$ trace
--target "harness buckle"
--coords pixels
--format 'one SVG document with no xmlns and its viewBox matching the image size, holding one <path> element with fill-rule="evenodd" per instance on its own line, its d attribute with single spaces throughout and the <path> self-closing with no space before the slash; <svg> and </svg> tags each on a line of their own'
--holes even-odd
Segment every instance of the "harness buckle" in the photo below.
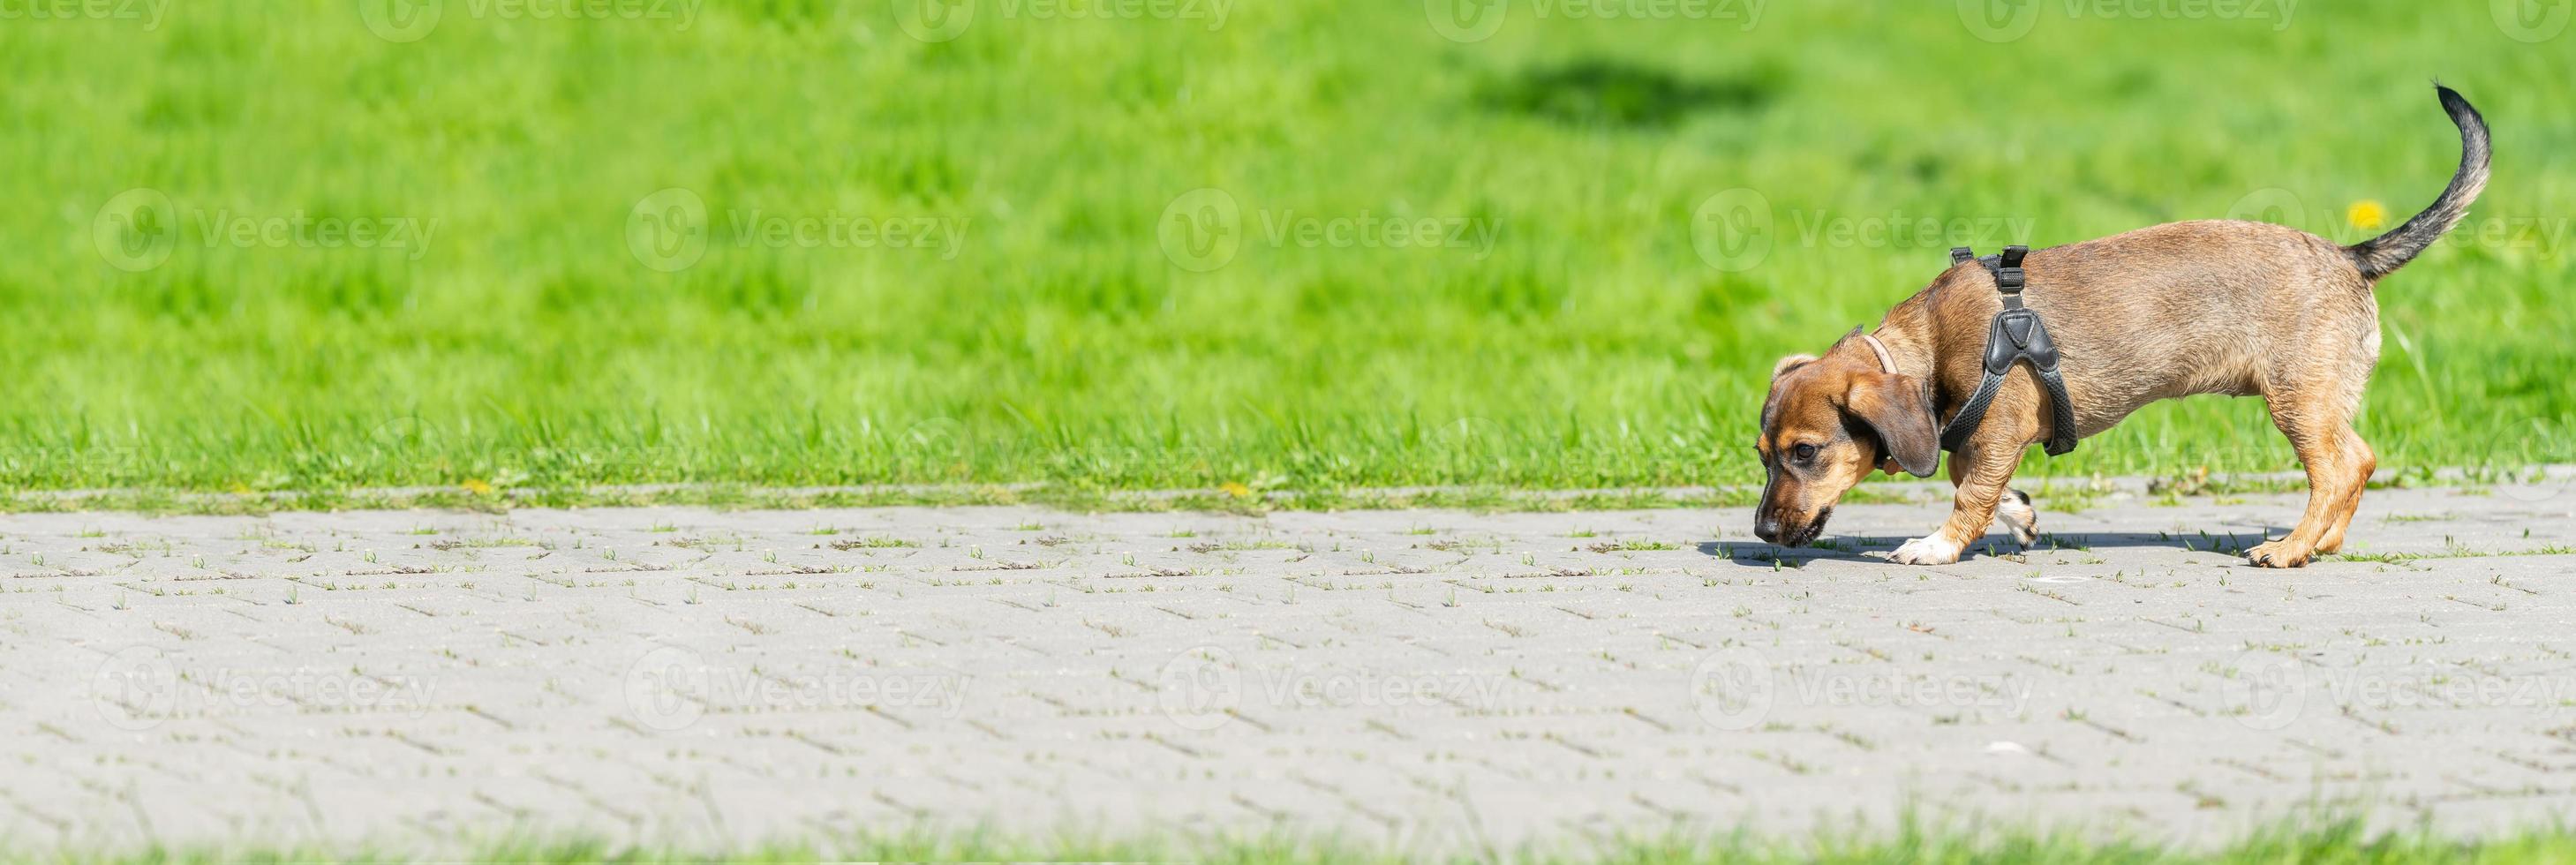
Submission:
<svg viewBox="0 0 2576 865">
<path fill-rule="evenodd" d="M 2028 251 L 2028 247 L 2021 245 L 2013 245 L 2005 248 L 1998 261 L 1998 266 L 1995 277 L 1999 290 L 2008 295 L 2018 295 L 2025 286 L 2025 274 L 2021 264 Z"/>
</svg>

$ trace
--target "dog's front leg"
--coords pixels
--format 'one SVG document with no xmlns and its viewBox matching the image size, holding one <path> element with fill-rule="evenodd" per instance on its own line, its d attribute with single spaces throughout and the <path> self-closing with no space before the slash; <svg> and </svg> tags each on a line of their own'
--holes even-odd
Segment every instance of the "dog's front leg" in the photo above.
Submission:
<svg viewBox="0 0 2576 865">
<path fill-rule="evenodd" d="M 1978 434 L 1952 455 L 1952 475 L 1956 486 L 1953 511 L 1944 525 L 1933 534 L 1906 542 L 1891 557 L 1892 561 L 1908 564 L 1947 564 L 1956 562 L 1966 547 L 1984 536 L 1998 507 L 2011 492 L 2008 487 L 2030 439 L 2026 433 L 2000 418 L 1990 416 Z"/>
</svg>

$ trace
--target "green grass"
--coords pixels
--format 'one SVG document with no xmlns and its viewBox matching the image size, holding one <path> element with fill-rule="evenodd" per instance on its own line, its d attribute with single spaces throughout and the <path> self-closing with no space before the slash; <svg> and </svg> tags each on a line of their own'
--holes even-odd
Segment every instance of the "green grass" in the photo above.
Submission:
<svg viewBox="0 0 2576 865">
<path fill-rule="evenodd" d="M 1747 835 L 1633 837 L 1569 847 L 1484 848 L 1465 838 L 1449 862 L 1748 863 L 1752 865 L 1914 863 L 2007 863 L 2013 865 L 2186 865 L 2190 863 L 2345 863 L 2479 863 L 2485 865 L 2576 862 L 2576 833 L 2545 829 L 2469 841 L 2419 830 L 2372 831 L 2355 819 L 2316 822 L 2276 824 L 2222 845 L 2200 848 L 2082 833 L 1968 829 L 1934 830 L 1909 823 L 1893 833 L 1849 834 L 1826 831 L 1804 839 L 1763 839 Z M 499 863 L 626 863 L 882 861 L 1054 861 L 1252 863 L 1397 863 L 1427 859 L 1364 843 L 1281 835 L 1193 840 L 1024 839 L 991 834 L 914 832 L 849 840 L 825 850 L 801 845 L 759 847 L 715 853 L 674 848 L 632 848 L 593 842 L 505 843 L 477 853 L 472 861 Z M 63 863 L 275 863 L 349 861 L 404 862 L 413 858 L 371 851 L 235 850 L 149 851 L 122 856 L 61 856 Z"/>
<path fill-rule="evenodd" d="M 2482 3 L 2296 3 L 2291 20 L 2111 20 L 2045 1 L 2030 36 L 1998 45 L 1974 37 L 1949 4 L 1765 3 L 1755 21 L 1543 19 L 1519 3 L 1489 40 L 1450 42 L 1413 2 L 1232 3 L 1224 21 L 1037 19 L 989 1 L 954 40 L 912 39 L 887 1 L 710 3 L 688 20 L 530 20 L 459 1 L 417 42 L 378 39 L 348 2 L 175 3 L 161 20 L 0 20 L 0 346 L 0 485 L 12 490 L 341 491 L 410 486 L 560 489 L 596 484 L 1048 486 L 1065 494 L 1142 489 L 1582 488 L 1743 483 L 1756 477 L 1748 436 L 1772 358 L 1822 346 L 1926 282 L 1953 238 L 1834 233 L 1927 216 L 1968 227 L 1978 247 L 2066 242 L 2254 205 L 2348 242 L 2347 206 L 2375 199 L 2400 220 L 2439 191 L 2457 146 L 2429 90 L 2435 76 L 2469 94 L 2495 126 L 2496 178 L 2474 216 L 2503 234 L 2438 248 L 2380 287 L 2387 349 L 2361 425 L 2387 467 L 2576 461 L 2576 307 L 2564 303 L 2576 192 L 2576 34 L 2517 42 Z M 2154 407 L 2034 474 L 2287 469 L 2292 459 L 2254 401 L 2205 399 Z M 1694 211 L 1729 188 L 1753 189 L 1774 215 L 1766 257 L 1704 259 L 1694 247 Z M 938 248 L 881 236 L 804 249 L 735 226 L 753 214 L 922 221 Z M 245 241 L 211 228 L 303 216 L 420 225 L 405 249 L 337 248 L 313 231 Z M 1298 240 L 1303 217 L 1432 219 L 1440 246 Z M 705 203 L 708 247 L 695 259 L 665 257 L 653 242 L 675 186 Z M 1218 268 L 1184 229 L 1209 212 L 1237 245 Z M 160 228 L 126 221 L 156 194 L 169 202 Z"/>
</svg>

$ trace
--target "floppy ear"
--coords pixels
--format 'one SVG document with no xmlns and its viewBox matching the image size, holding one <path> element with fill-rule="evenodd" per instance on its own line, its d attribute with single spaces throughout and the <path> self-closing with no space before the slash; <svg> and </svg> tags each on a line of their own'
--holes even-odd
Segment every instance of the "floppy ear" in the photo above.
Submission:
<svg viewBox="0 0 2576 865">
<path fill-rule="evenodd" d="M 1937 469 L 1940 459 L 1939 434 L 1926 389 L 1919 378 L 1901 374 L 1871 372 L 1855 375 L 1845 399 L 1847 408 L 1870 426 L 1905 471 L 1917 477 L 1929 477 Z"/>
<path fill-rule="evenodd" d="M 1772 373 L 1772 378 L 1775 379 L 1799 365 L 1817 360 L 1816 356 L 1799 354 L 1787 356 L 1778 361 Z"/>
</svg>

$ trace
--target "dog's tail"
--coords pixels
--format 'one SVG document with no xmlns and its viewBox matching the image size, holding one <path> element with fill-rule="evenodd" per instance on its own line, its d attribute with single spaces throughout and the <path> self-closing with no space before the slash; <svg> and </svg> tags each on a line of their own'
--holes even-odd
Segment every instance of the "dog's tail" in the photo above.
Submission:
<svg viewBox="0 0 2576 865">
<path fill-rule="evenodd" d="M 2396 270 L 2418 255 L 2464 218 L 2471 203 L 2479 196 L 2489 180 L 2490 147 L 2488 130 L 2479 112 L 2453 89 L 2436 84 L 2437 94 L 2444 109 L 2462 135 L 2462 153 L 2460 165 L 2448 186 L 2431 206 L 2386 234 L 2345 249 L 2363 277 L 2375 280 Z"/>
</svg>

